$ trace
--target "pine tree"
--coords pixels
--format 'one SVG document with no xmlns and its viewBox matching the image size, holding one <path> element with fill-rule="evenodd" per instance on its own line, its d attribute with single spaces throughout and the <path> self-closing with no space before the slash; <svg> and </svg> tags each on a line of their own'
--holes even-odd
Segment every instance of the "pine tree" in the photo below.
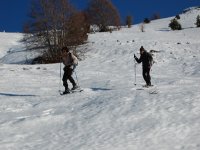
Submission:
<svg viewBox="0 0 200 150">
<path fill-rule="evenodd" d="M 151 22 L 148 18 L 145 18 L 143 22 L 147 24 Z"/>
<path fill-rule="evenodd" d="M 198 15 L 196 19 L 196 23 L 195 23 L 197 27 L 200 27 L 200 15 Z"/>
<path fill-rule="evenodd" d="M 181 30 L 182 28 L 181 24 L 178 22 L 176 18 L 172 19 L 169 25 L 169 27 L 173 30 Z"/>
</svg>

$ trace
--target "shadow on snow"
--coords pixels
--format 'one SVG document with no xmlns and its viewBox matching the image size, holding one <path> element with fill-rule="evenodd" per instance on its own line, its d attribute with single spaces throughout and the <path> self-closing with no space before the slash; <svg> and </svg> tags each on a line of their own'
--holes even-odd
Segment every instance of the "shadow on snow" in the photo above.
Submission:
<svg viewBox="0 0 200 150">
<path fill-rule="evenodd" d="M 90 88 L 94 91 L 109 91 L 113 89 L 101 88 Z"/>
<path fill-rule="evenodd" d="M 34 95 L 24 94 L 20 94 L 6 93 L 0 93 L 0 96 L 13 96 L 13 97 L 17 96 L 28 97 L 33 97 L 37 95 Z"/>
</svg>

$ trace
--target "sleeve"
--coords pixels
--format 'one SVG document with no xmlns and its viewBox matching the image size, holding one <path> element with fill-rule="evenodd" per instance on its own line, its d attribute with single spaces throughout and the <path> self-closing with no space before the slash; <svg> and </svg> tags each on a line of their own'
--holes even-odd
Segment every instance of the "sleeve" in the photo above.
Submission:
<svg viewBox="0 0 200 150">
<path fill-rule="evenodd" d="M 73 62 L 73 65 L 78 65 L 78 58 L 74 55 L 71 53 L 72 58 Z"/>
<path fill-rule="evenodd" d="M 138 63 L 141 63 L 143 59 L 143 55 L 141 55 L 139 59 L 137 57 L 135 58 Z"/>
<path fill-rule="evenodd" d="M 152 55 L 150 53 L 150 66 L 152 66 L 154 62 Z"/>
</svg>

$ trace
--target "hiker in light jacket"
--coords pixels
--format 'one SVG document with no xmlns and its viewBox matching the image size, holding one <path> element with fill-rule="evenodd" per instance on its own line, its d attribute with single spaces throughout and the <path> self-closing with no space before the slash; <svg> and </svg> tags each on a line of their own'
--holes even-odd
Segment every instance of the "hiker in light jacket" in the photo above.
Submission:
<svg viewBox="0 0 200 150">
<path fill-rule="evenodd" d="M 64 90 L 63 94 L 67 94 L 70 93 L 70 90 L 68 86 L 67 80 L 69 80 L 71 82 L 72 86 L 73 86 L 71 90 L 74 90 L 78 88 L 78 87 L 74 80 L 72 76 L 72 74 L 75 68 L 78 64 L 78 60 L 76 56 L 75 56 L 69 51 L 68 47 L 63 47 L 62 50 L 62 61 L 64 65 L 64 69 L 63 67 L 64 72 L 63 79 L 62 78 L 63 84 L 64 88 L 65 86 L 65 92 Z"/>
</svg>

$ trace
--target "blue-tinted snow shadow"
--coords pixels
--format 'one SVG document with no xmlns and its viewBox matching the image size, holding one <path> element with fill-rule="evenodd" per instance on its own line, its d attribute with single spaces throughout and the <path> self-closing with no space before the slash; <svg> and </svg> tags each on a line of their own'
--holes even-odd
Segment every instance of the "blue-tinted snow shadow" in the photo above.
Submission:
<svg viewBox="0 0 200 150">
<path fill-rule="evenodd" d="M 96 91 L 109 91 L 113 89 L 103 88 L 91 88 L 91 90 Z"/>
<path fill-rule="evenodd" d="M 18 97 L 16 96 L 25 97 L 35 97 L 36 95 L 23 94 L 19 94 L 7 93 L 0 93 L 0 96 L 9 96 Z"/>
<path fill-rule="evenodd" d="M 169 28 L 162 28 L 156 31 L 164 31 L 168 32 L 171 31 Z"/>
<path fill-rule="evenodd" d="M 169 28 L 161 28 L 158 30 L 156 31 L 167 31 L 165 32 L 174 31 Z M 184 27 L 186 28 L 182 28 L 182 30 L 187 29 L 197 28 L 195 27 Z"/>
</svg>

